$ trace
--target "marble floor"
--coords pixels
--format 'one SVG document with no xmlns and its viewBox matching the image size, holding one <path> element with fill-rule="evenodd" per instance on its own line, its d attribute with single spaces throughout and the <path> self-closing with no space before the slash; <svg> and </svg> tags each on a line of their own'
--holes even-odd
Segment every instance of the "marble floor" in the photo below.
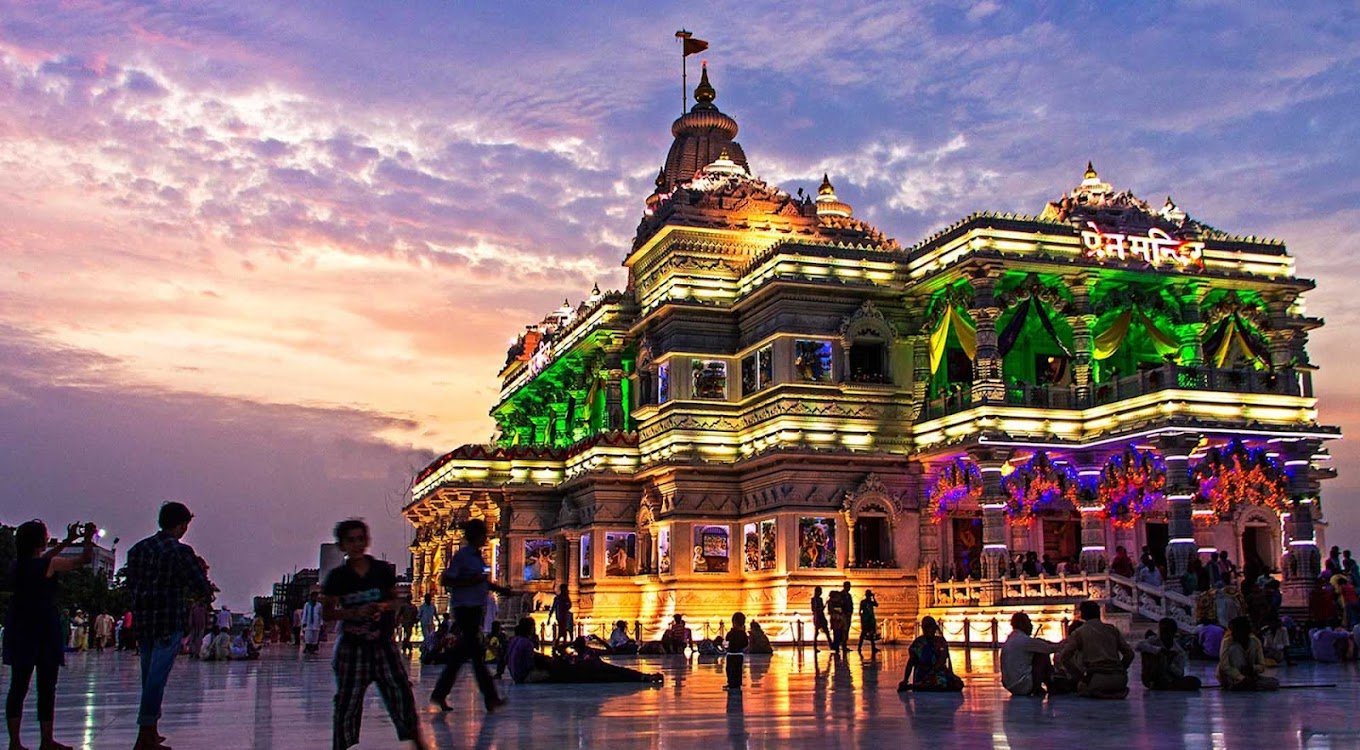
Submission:
<svg viewBox="0 0 1360 750">
<path fill-rule="evenodd" d="M 1266 695 L 1225 694 L 1210 688 L 1198 694 L 1151 694 L 1138 688 L 1123 702 L 1096 702 L 1075 697 L 1010 699 L 998 684 L 989 652 L 973 652 L 963 695 L 898 695 L 895 689 L 905 663 L 905 648 L 888 648 L 872 661 L 854 654 L 842 659 L 805 649 L 747 658 L 747 688 L 739 694 L 724 693 L 722 665 L 709 658 L 655 657 L 624 661 L 645 670 L 664 672 L 664 685 L 553 686 L 500 684 L 510 705 L 489 718 L 473 697 L 471 675 L 460 675 L 452 713 L 421 712 L 422 727 L 440 748 L 646 748 L 650 749 L 959 747 L 1036 748 L 1360 748 L 1360 669 L 1355 665 L 1301 665 L 1277 671 L 1285 683 L 1336 683 L 1336 688 L 1289 689 Z M 273 648 L 259 662 L 205 663 L 181 659 L 172 675 L 161 730 L 178 750 L 249 748 L 327 748 L 330 742 L 332 676 L 327 659 Z M 73 654 L 60 679 L 57 712 L 58 739 L 85 748 L 127 748 L 135 734 L 138 670 L 131 654 Z M 375 691 L 370 691 L 361 748 L 400 747 Z M 437 673 L 412 667 L 422 708 Z M 24 736 L 31 748 L 38 747 L 30 694 Z M 1212 682 L 1212 664 L 1195 663 L 1196 673 Z M 8 686 L 8 669 L 0 669 L 0 680 Z"/>
</svg>

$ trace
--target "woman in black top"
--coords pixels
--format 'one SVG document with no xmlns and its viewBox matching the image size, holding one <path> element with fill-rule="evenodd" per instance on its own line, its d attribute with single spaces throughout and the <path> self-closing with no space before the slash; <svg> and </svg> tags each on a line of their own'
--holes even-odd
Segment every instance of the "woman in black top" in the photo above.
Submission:
<svg viewBox="0 0 1360 750">
<path fill-rule="evenodd" d="M 6 703 L 6 714 L 11 750 L 22 747 L 20 733 L 23 707 L 33 672 L 38 672 L 38 713 L 41 735 L 40 750 L 70 750 L 70 746 L 58 743 L 53 739 L 55 690 L 59 668 L 64 665 L 65 636 L 57 603 L 57 582 L 53 575 L 87 565 L 93 556 L 94 524 L 87 524 L 82 528 L 77 524 L 69 525 L 66 539 L 47 549 L 47 530 L 42 521 L 34 520 L 20 525 L 15 532 L 16 558 L 12 572 L 14 592 L 7 614 L 3 647 L 3 663 L 11 667 L 11 680 Z M 83 537 L 83 554 L 77 558 L 61 558 L 56 556 L 79 537 Z"/>
</svg>

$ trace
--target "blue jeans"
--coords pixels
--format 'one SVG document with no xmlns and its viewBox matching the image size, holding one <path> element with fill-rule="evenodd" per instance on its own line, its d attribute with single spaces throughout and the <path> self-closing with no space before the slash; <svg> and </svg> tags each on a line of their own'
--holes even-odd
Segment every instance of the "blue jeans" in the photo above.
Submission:
<svg viewBox="0 0 1360 750">
<path fill-rule="evenodd" d="M 154 640 L 145 640 L 140 643 L 141 682 L 142 688 L 138 719 L 138 726 L 155 726 L 161 716 L 161 708 L 166 684 L 182 640 L 182 633 L 176 632 L 168 637 Z"/>
</svg>

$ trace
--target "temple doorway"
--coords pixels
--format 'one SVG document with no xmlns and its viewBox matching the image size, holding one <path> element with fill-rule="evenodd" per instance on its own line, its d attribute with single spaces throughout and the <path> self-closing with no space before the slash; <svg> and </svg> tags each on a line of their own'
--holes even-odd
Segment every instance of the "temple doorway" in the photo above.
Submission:
<svg viewBox="0 0 1360 750">
<path fill-rule="evenodd" d="M 1047 555 L 1049 559 L 1061 569 L 1061 564 L 1069 560 L 1075 564 L 1080 558 L 1080 521 L 1071 519 L 1044 519 L 1042 528 L 1043 534 L 1043 555 Z"/>
<path fill-rule="evenodd" d="M 983 536 L 982 519 L 975 518 L 953 518 L 952 523 L 953 549 L 953 570 L 949 578 L 956 580 L 972 578 L 981 578 L 981 556 L 983 545 Z"/>
<path fill-rule="evenodd" d="M 1246 582 L 1254 585 L 1255 579 L 1264 573 L 1275 569 L 1275 555 L 1272 535 L 1269 528 L 1263 525 L 1249 525 L 1243 529 L 1242 540 L 1242 556 L 1239 562 Z"/>
<path fill-rule="evenodd" d="M 1168 524 L 1160 522 L 1149 522 L 1145 524 L 1146 544 L 1159 569 L 1166 571 L 1166 549 L 1170 541 Z"/>
<path fill-rule="evenodd" d="M 892 540 L 887 517 L 867 515 L 857 519 L 854 528 L 855 557 L 854 566 L 859 567 L 889 567 L 893 561 Z"/>
</svg>

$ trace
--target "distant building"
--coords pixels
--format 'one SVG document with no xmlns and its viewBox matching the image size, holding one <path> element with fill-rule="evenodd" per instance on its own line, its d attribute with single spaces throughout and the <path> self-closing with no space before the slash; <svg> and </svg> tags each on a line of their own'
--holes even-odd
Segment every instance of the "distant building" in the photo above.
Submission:
<svg viewBox="0 0 1360 750">
<path fill-rule="evenodd" d="M 333 570 L 341 566 L 344 562 L 344 556 L 337 543 L 329 542 L 320 545 L 319 566 L 319 572 L 320 580 L 324 581 L 327 575 Z"/>
<path fill-rule="evenodd" d="M 115 573 L 115 556 L 112 550 L 96 544 L 94 548 L 94 556 L 89 566 L 91 570 L 101 574 L 110 580 Z M 62 550 L 58 556 L 64 558 L 79 558 L 83 552 L 83 546 L 76 544 Z"/>
<path fill-rule="evenodd" d="M 305 601 L 309 592 L 317 585 L 319 578 L 318 569 L 303 569 L 290 576 L 286 575 L 273 587 L 272 612 L 274 617 L 281 617 L 290 616 L 293 611 L 301 607 Z"/>
</svg>

